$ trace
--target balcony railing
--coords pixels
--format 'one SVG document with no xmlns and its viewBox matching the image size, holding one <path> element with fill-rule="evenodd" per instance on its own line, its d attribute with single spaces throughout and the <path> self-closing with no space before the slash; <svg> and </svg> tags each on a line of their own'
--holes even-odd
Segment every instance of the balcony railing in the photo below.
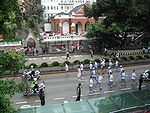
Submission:
<svg viewBox="0 0 150 113">
<path fill-rule="evenodd" d="M 88 39 L 84 36 L 80 35 L 76 35 L 72 36 L 43 36 L 43 38 L 42 42 L 46 42 L 57 41 L 66 41 L 71 40 L 69 41 L 82 40 L 86 40 Z"/>
<path fill-rule="evenodd" d="M 21 41 L 17 42 L 0 42 L 0 47 L 6 47 L 9 46 L 7 47 L 12 46 L 21 46 L 21 44 L 22 46 Z"/>
</svg>

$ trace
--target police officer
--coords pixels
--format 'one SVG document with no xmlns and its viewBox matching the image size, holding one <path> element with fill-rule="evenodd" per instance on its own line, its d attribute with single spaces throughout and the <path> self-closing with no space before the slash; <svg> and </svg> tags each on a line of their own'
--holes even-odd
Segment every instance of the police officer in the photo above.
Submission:
<svg viewBox="0 0 150 113">
<path fill-rule="evenodd" d="M 80 82 L 77 88 L 77 92 L 75 93 L 77 93 L 77 97 L 75 101 L 80 101 L 81 93 L 81 84 Z"/>
<path fill-rule="evenodd" d="M 43 89 L 40 89 L 39 93 L 39 97 L 41 101 L 41 106 L 44 106 L 45 104 L 45 95 Z"/>
<path fill-rule="evenodd" d="M 139 79 L 139 90 L 141 90 L 142 82 L 143 84 L 143 80 L 142 73 Z"/>
</svg>

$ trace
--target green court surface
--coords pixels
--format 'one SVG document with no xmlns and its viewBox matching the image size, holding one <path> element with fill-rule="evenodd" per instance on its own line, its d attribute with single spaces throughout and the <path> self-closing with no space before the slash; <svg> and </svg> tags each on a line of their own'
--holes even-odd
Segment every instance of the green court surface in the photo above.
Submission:
<svg viewBox="0 0 150 113">
<path fill-rule="evenodd" d="M 125 93 L 117 95 L 116 95 L 109 97 L 105 97 L 93 99 L 86 100 L 78 102 L 73 102 L 61 104 L 57 104 L 44 106 L 40 107 L 36 107 L 21 109 L 20 108 L 19 113 L 126 113 L 131 112 L 129 113 L 140 110 L 150 110 L 150 90 L 148 89 L 144 90 L 138 91 L 133 92 Z"/>
</svg>

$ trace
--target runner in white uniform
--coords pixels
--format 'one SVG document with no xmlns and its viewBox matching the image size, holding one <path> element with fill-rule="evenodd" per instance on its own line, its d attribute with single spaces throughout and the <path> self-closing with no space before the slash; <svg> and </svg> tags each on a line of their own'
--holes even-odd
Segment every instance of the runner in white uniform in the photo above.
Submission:
<svg viewBox="0 0 150 113">
<path fill-rule="evenodd" d="M 113 84 L 113 78 L 114 78 L 111 72 L 108 77 L 109 81 L 110 88 L 112 88 Z"/>
<path fill-rule="evenodd" d="M 93 66 L 92 77 L 92 78 L 96 80 L 97 78 L 97 73 L 95 68 Z"/>
<path fill-rule="evenodd" d="M 101 61 L 101 70 L 104 75 L 105 69 L 105 59 L 104 59 L 102 60 Z"/>
<path fill-rule="evenodd" d="M 123 71 L 125 70 L 122 70 L 121 77 L 121 85 L 126 85 L 126 76 L 127 76 L 125 72 Z"/>
<path fill-rule="evenodd" d="M 98 63 L 96 61 L 94 65 L 96 70 L 98 73 Z"/>
<path fill-rule="evenodd" d="M 99 88 L 99 90 L 102 90 L 102 84 L 101 86 L 102 83 L 103 77 L 102 74 L 101 76 L 99 72 L 97 79 L 97 84 Z"/>
<path fill-rule="evenodd" d="M 71 74 L 69 72 L 69 65 L 68 67 L 67 63 L 65 63 L 65 70 L 66 74 L 70 76 Z"/>
<path fill-rule="evenodd" d="M 120 72 L 122 76 L 122 72 L 124 71 L 124 67 L 123 69 L 122 65 L 120 65 Z"/>
<path fill-rule="evenodd" d="M 89 67 L 90 69 L 90 73 L 92 73 L 92 70 L 93 66 L 91 62 L 90 63 Z"/>
<path fill-rule="evenodd" d="M 82 72 L 80 68 L 80 66 L 77 67 L 78 72 L 77 76 L 78 80 L 82 79 Z"/>
<path fill-rule="evenodd" d="M 90 81 L 88 88 L 89 86 L 89 92 L 90 94 L 95 93 L 95 91 L 93 83 L 94 83 L 92 77 L 90 75 L 90 78 L 89 83 Z"/>
<path fill-rule="evenodd" d="M 108 74 L 112 73 L 112 71 L 110 67 L 108 67 Z"/>
<path fill-rule="evenodd" d="M 112 68 L 113 64 L 110 59 L 109 61 L 109 67 Z"/>
<path fill-rule="evenodd" d="M 83 72 L 84 66 L 81 62 L 80 67 L 81 71 Z"/>
<path fill-rule="evenodd" d="M 133 83 L 137 83 L 136 80 L 136 74 L 134 69 L 131 76 L 132 83 L 133 82 L 131 85 L 135 85 Z"/>
<path fill-rule="evenodd" d="M 118 71 L 119 63 L 117 59 L 115 64 L 116 66 L 116 71 Z"/>
</svg>

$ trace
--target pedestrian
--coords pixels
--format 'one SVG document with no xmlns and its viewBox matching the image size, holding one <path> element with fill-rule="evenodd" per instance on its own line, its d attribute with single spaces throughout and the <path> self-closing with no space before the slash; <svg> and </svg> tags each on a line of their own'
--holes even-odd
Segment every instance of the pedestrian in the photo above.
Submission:
<svg viewBox="0 0 150 113">
<path fill-rule="evenodd" d="M 98 73 L 97 82 L 97 84 L 99 88 L 99 90 L 102 90 L 102 84 L 101 86 L 103 78 L 103 77 L 104 76 L 100 75 L 100 73 Z"/>
<path fill-rule="evenodd" d="M 103 75 L 105 71 L 105 59 L 104 59 L 102 60 L 101 61 L 101 69 Z"/>
<path fill-rule="evenodd" d="M 120 71 L 121 75 L 124 70 L 123 66 L 121 64 L 120 67 Z"/>
<path fill-rule="evenodd" d="M 133 83 L 137 83 L 136 80 L 136 74 L 134 69 L 131 76 L 132 83 L 133 82 L 131 85 L 135 85 Z"/>
<path fill-rule="evenodd" d="M 65 63 L 65 71 L 67 75 L 71 76 L 71 74 L 69 72 L 69 67 L 67 63 Z"/>
<path fill-rule="evenodd" d="M 97 82 L 97 73 L 95 68 L 93 66 L 92 77 L 92 78 L 96 80 Z"/>
<path fill-rule="evenodd" d="M 115 63 L 116 71 L 117 72 L 118 71 L 119 63 L 117 59 Z"/>
<path fill-rule="evenodd" d="M 80 68 L 80 66 L 77 67 L 78 73 L 77 75 L 78 81 L 82 79 L 82 72 Z"/>
<path fill-rule="evenodd" d="M 66 52 L 66 59 L 70 59 L 71 58 L 69 52 Z"/>
<path fill-rule="evenodd" d="M 121 86 L 124 85 L 126 85 L 126 76 L 127 76 L 125 72 L 123 71 L 125 70 L 122 70 L 121 77 Z"/>
<path fill-rule="evenodd" d="M 89 66 L 90 70 L 89 68 L 91 74 L 92 72 L 93 64 L 90 62 Z"/>
<path fill-rule="evenodd" d="M 141 90 L 141 87 L 143 82 L 143 78 L 142 75 L 143 77 L 142 73 L 139 79 L 139 90 Z"/>
<path fill-rule="evenodd" d="M 107 50 L 108 49 L 104 48 L 104 53 L 103 51 L 104 56 L 107 56 Z"/>
<path fill-rule="evenodd" d="M 110 59 L 109 61 L 109 67 L 112 68 L 113 64 Z"/>
<path fill-rule="evenodd" d="M 93 83 L 94 84 L 93 78 L 90 76 L 89 87 L 89 92 L 90 94 L 95 93 L 94 87 Z"/>
<path fill-rule="evenodd" d="M 84 66 L 82 62 L 80 65 L 81 72 L 82 71 L 83 73 Z"/>
<path fill-rule="evenodd" d="M 91 57 L 92 59 L 93 57 L 93 55 L 94 53 L 92 49 L 90 49 Z"/>
<path fill-rule="evenodd" d="M 98 72 L 98 64 L 95 60 L 95 62 L 94 66 L 97 72 Z"/>
<path fill-rule="evenodd" d="M 108 75 L 109 83 L 108 83 L 111 89 L 113 86 L 113 78 L 114 78 L 112 73 L 109 73 Z"/>
<path fill-rule="evenodd" d="M 76 93 L 77 95 L 77 97 L 75 101 L 80 101 L 81 93 L 81 83 L 79 83 L 77 87 Z"/>
<path fill-rule="evenodd" d="M 43 89 L 40 89 L 39 93 L 39 97 L 41 101 L 41 106 L 44 106 L 45 104 L 45 95 Z"/>
<path fill-rule="evenodd" d="M 112 73 L 112 71 L 110 67 L 108 67 L 108 74 Z"/>
</svg>

